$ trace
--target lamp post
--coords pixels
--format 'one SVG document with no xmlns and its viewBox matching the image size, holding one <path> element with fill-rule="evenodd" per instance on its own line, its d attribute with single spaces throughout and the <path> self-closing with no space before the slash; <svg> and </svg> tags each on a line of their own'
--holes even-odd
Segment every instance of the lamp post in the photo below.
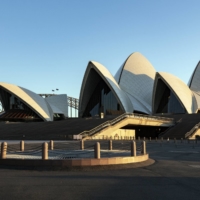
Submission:
<svg viewBox="0 0 200 200">
<path fill-rule="evenodd" d="M 53 95 L 56 95 L 54 93 L 55 91 L 59 91 L 59 89 L 58 88 L 54 89 L 56 90 L 52 89 Z"/>
</svg>

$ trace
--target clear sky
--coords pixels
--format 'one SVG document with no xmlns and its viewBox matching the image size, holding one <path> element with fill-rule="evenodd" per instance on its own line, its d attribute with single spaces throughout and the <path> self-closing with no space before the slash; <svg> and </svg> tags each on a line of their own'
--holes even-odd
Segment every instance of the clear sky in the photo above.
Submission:
<svg viewBox="0 0 200 200">
<path fill-rule="evenodd" d="M 140 52 L 150 61 L 157 71 L 161 71 L 168 72 L 177 76 L 187 83 L 197 63 L 200 59 L 200 0 L 0 0 L 0 56 L 1 82 L 6 82 L 15 84 L 26 88 L 38 93 L 52 93 L 52 89 L 58 88 L 60 93 L 64 93 L 70 96 L 78 98 L 82 81 L 87 64 L 90 59 L 102 63 L 114 75 L 119 67 L 132 52 Z"/>
</svg>

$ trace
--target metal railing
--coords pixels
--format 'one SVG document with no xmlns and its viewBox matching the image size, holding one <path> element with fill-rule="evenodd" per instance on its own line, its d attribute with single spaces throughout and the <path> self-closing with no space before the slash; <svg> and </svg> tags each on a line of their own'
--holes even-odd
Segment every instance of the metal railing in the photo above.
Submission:
<svg viewBox="0 0 200 200">
<path fill-rule="evenodd" d="M 130 113 L 125 113 L 112 120 L 107 121 L 104 123 L 96 127 L 95 128 L 88 131 L 84 131 L 78 135 L 82 135 L 83 137 L 90 136 L 91 136 L 100 131 L 109 126 L 112 126 L 117 123 L 121 121 L 126 118 L 136 118 L 152 120 L 157 120 L 169 122 L 174 123 L 174 119 L 170 118 L 161 117 L 153 116 L 144 115 L 140 114 Z"/>
<path fill-rule="evenodd" d="M 193 136 L 193 135 L 196 131 L 196 130 L 200 128 L 200 122 L 194 126 L 190 131 L 185 134 L 185 138 L 188 138 L 189 136 Z"/>
<path fill-rule="evenodd" d="M 74 112 L 75 116 L 73 117 L 78 117 L 79 102 L 79 99 L 73 97 L 67 96 L 67 100 L 70 113 L 68 117 L 72 117 L 72 107 L 74 110 Z M 41 97 L 45 98 L 50 96 L 54 96 L 58 94 L 39 94 Z"/>
</svg>

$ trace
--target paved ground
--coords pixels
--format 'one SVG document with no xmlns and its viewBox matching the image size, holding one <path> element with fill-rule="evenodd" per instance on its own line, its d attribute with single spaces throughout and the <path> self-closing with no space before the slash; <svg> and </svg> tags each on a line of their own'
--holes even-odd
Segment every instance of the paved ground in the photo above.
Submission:
<svg viewBox="0 0 200 200">
<path fill-rule="evenodd" d="M 71 171 L 46 171 L 22 170 L 0 168 L 0 199 L 50 199 L 106 199 L 153 199 L 163 200 L 167 199 L 186 200 L 200 199 L 200 144 L 183 144 L 178 141 L 178 144 L 170 143 L 165 142 L 162 146 L 159 142 L 148 142 L 147 144 L 148 152 L 151 158 L 156 160 L 154 164 L 147 166 L 136 165 L 138 166 L 133 165 L 114 167 L 75 169 Z"/>
</svg>

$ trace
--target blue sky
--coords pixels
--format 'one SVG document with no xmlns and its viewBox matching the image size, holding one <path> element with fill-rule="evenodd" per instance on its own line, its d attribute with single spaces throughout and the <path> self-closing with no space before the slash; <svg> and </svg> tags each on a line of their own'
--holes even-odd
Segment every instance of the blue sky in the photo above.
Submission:
<svg viewBox="0 0 200 200">
<path fill-rule="evenodd" d="M 4 0 L 0 0 L 0 58 L 1 82 L 6 82 L 15 84 L 26 88 L 38 93 L 51 93 L 51 90 L 58 88 L 60 93 L 79 98 L 79 94 L 82 81 L 87 64 L 90 59 L 99 62 L 108 68 L 110 72 L 114 75 L 119 67 L 132 52 L 140 52 L 150 61 L 157 71 L 161 71 L 168 72 L 177 76 L 187 83 L 197 63 L 200 59 L 200 14 L 199 10 L 200 4 L 200 0 L 107 0 Z"/>
</svg>

